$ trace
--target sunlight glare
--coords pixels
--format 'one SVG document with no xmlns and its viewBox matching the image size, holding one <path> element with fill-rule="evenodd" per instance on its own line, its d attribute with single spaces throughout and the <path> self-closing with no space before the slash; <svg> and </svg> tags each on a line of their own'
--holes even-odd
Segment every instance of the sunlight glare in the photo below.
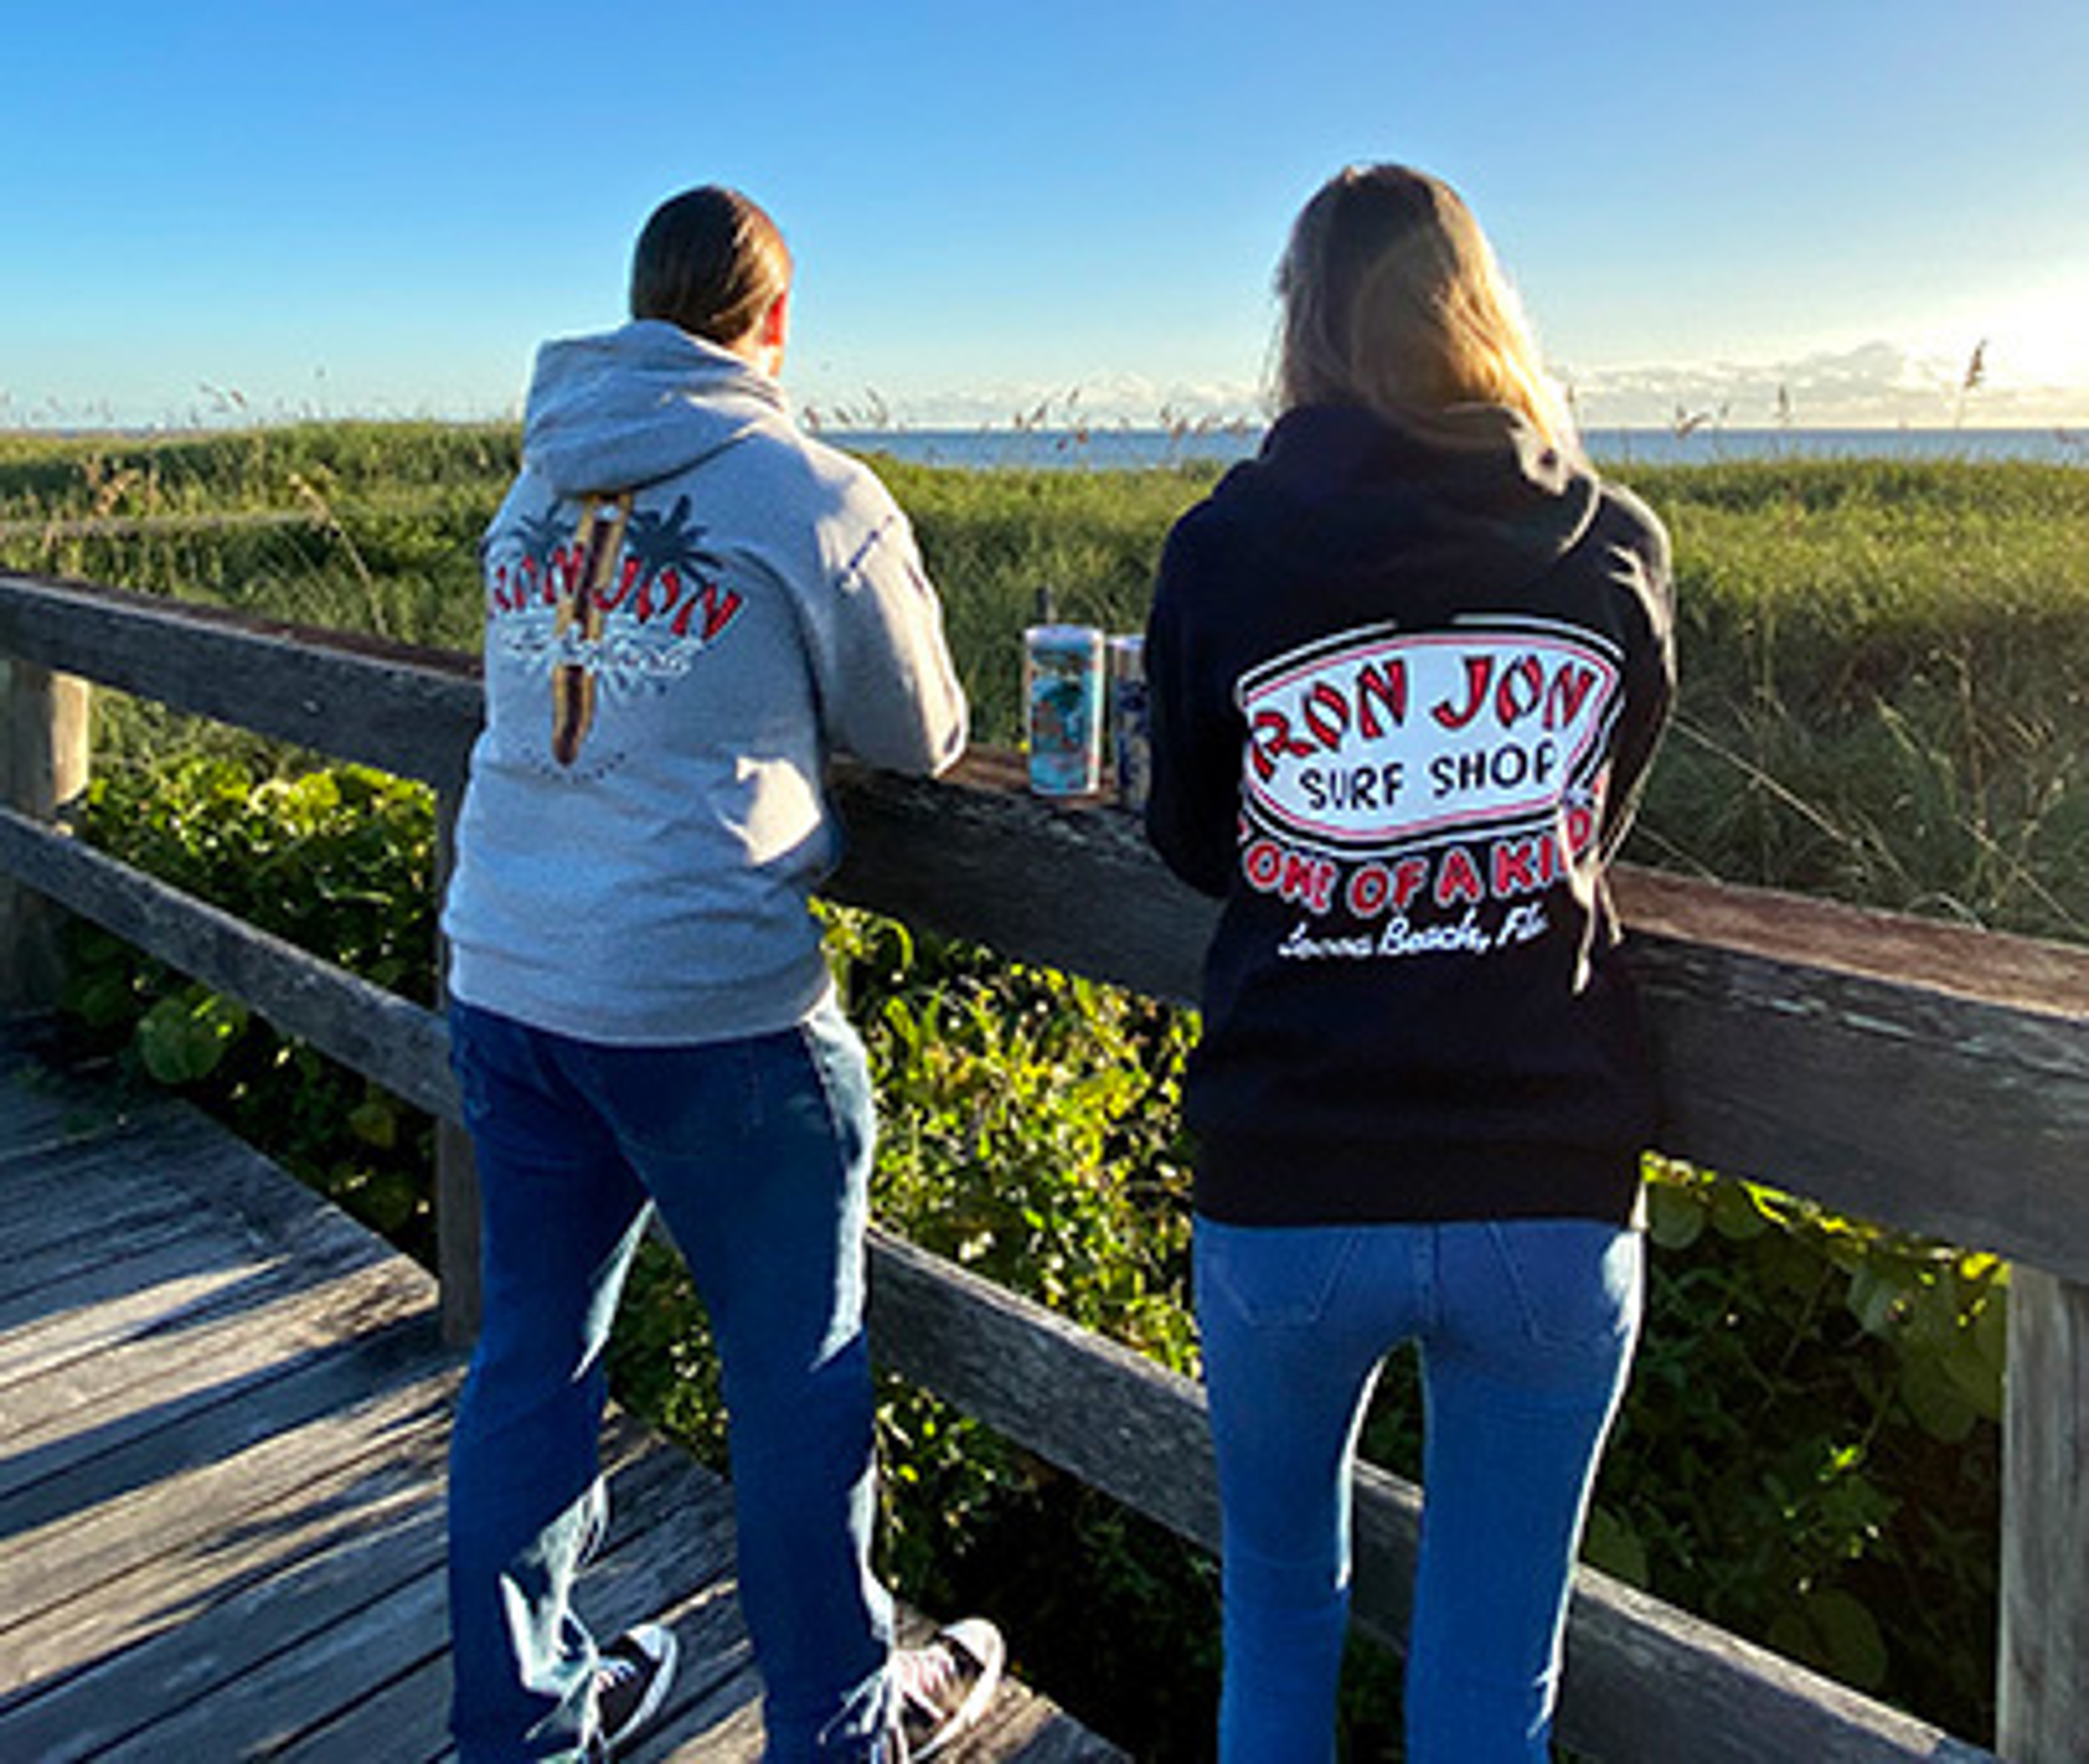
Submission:
<svg viewBox="0 0 2089 1764">
<path fill-rule="evenodd" d="M 2089 387 L 2089 269 L 2082 269 L 2018 292 L 1958 307 L 1949 320 L 1933 325 L 1923 341 L 1923 353 L 1962 367 L 1971 361 L 1975 347 L 1985 340 L 1983 365 L 1986 381 L 2001 388 Z"/>
</svg>

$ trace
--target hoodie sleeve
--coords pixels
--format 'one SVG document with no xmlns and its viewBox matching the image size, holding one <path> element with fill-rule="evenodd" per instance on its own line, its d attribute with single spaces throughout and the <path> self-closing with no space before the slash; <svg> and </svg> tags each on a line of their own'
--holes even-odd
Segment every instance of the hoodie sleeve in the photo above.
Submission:
<svg viewBox="0 0 2089 1764">
<path fill-rule="evenodd" d="M 867 497 L 866 521 L 849 523 L 848 547 L 837 558 L 834 590 L 813 634 L 813 661 L 828 732 L 835 745 L 873 766 L 917 775 L 935 775 L 954 763 L 966 746 L 969 713 L 945 637 L 941 603 L 924 569 L 908 522 L 881 490 Z"/>
<path fill-rule="evenodd" d="M 1199 659 L 1189 610 L 1195 599 L 1190 543 L 1179 524 L 1164 551 L 1148 624 L 1145 650 L 1151 720 L 1152 777 L 1144 824 L 1150 843 L 1173 872 L 1203 894 L 1222 897 L 1228 892 L 1236 861 L 1242 737 L 1230 697 Z"/>
<path fill-rule="evenodd" d="M 1659 519 L 1638 499 L 1615 487 L 1606 487 L 1606 496 L 1632 523 L 1632 531 L 1614 544 L 1614 569 L 1621 584 L 1631 590 L 1627 647 L 1626 710 L 1617 741 L 1610 806 L 1602 837 L 1602 859 L 1608 863 L 1622 847 L 1632 824 L 1653 760 L 1671 715 L 1678 678 L 1674 628 L 1675 595 L 1670 540 Z"/>
</svg>

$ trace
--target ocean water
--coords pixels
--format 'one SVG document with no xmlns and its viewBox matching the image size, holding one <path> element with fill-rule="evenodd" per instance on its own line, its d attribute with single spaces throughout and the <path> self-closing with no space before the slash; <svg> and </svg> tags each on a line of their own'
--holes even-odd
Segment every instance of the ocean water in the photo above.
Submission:
<svg viewBox="0 0 2089 1764">
<path fill-rule="evenodd" d="M 1667 429 L 1590 428 L 1584 435 L 1585 444 L 1594 458 L 1606 463 L 1684 464 L 1748 460 L 1844 458 L 1982 461 L 2014 461 L 2089 466 L 2089 430 L 2048 428 L 1834 428 L 1700 429 L 1683 436 Z"/>
<path fill-rule="evenodd" d="M 1666 428 L 1593 427 L 1583 436 L 1589 452 L 1606 466 L 1692 464 L 1784 458 L 1845 458 L 1967 461 L 2021 461 L 2089 467 L 2089 430 L 1971 428 L 1705 429 L 1681 435 Z M 1259 426 L 1239 424 L 1182 431 L 1102 427 L 1083 430 L 994 427 L 972 429 L 826 429 L 823 438 L 851 452 L 963 469 L 1126 470 L 1203 462 L 1229 464 L 1253 455 L 1263 438 Z"/>
<path fill-rule="evenodd" d="M 879 430 L 830 427 L 818 432 L 823 440 L 853 453 L 885 456 L 910 462 L 973 469 L 1057 469 L 1110 470 L 1154 468 L 1203 461 L 1230 464 L 1254 455 L 1264 432 L 1259 424 L 1234 423 L 1220 427 L 1177 431 L 1153 428 L 1102 427 L 1079 429 L 983 427 L 975 429 L 903 428 Z"/>
</svg>

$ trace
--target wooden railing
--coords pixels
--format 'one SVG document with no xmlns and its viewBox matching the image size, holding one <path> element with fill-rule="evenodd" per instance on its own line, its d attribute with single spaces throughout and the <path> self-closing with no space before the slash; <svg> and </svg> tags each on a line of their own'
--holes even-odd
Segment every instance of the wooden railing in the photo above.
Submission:
<svg viewBox="0 0 2089 1764">
<path fill-rule="evenodd" d="M 1998 1676 L 2000 1756 L 2022 1764 L 2089 1760 L 2089 951 L 1628 870 L 1618 887 L 1657 1045 L 1670 1123 L 1662 1149 L 1714 1169 L 1755 1175 L 1830 1207 L 2012 1259 Z M 482 707 L 472 660 L 78 585 L 0 574 L 0 983 L 21 992 L 49 982 L 47 901 L 100 922 L 449 1123 L 457 1114 L 440 1018 L 86 848 L 52 823 L 84 776 L 84 678 L 431 784 L 452 813 Z M 984 756 L 934 784 L 841 768 L 836 786 L 851 837 L 834 896 L 1167 999 L 1191 998 L 1212 909 L 1159 868 L 1126 815 L 1048 805 L 1023 793 L 1005 757 Z M 883 1363 L 1096 1487 L 1206 1547 L 1216 1546 L 1218 1509 L 1197 1386 L 1014 1295 L 881 1233 L 873 1241 L 873 1341 Z M 1587 1569 L 1576 1579 L 1560 1737 L 1596 1758 L 1653 1764 L 1984 1758 L 1987 1753 Z M 1405 1625 L 1420 1496 L 1410 1484 L 1368 1467 L 1358 1478 L 1356 1612 L 1362 1625 L 1397 1644 Z M 467 1333 L 475 1300 L 470 1198 L 453 1127 L 438 1196 L 445 1303 L 453 1330 Z"/>
</svg>

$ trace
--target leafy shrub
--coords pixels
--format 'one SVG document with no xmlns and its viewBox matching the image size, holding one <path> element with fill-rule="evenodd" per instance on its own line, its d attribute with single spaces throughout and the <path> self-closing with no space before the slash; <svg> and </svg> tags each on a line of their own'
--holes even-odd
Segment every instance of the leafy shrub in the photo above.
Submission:
<svg viewBox="0 0 2089 1764">
<path fill-rule="evenodd" d="M 1748 1183 L 1663 1165 L 1652 1172 L 1648 1328 L 1621 1423 L 1600 1480 L 1588 1555 L 1621 1577 L 1966 1736 L 1984 1735 L 1992 1722 L 2001 1416 L 2005 1346 L 2005 1270 L 1999 1261 L 1851 1221 Z"/>
<path fill-rule="evenodd" d="M 319 771 L 294 779 L 261 775 L 229 759 L 190 757 L 157 768 L 106 772 L 94 779 L 77 815 L 80 834 L 131 864 L 381 985 L 426 1002 L 433 993 L 433 802 L 426 790 L 357 766 Z M 359 1217 L 426 1261 L 433 1260 L 431 1125 L 377 1086 L 251 1017 L 244 1007 L 173 972 L 99 928 L 76 921 L 71 927 L 66 1006 L 75 1019 L 154 1080 L 195 1090 L 216 1114 Z"/>
</svg>

